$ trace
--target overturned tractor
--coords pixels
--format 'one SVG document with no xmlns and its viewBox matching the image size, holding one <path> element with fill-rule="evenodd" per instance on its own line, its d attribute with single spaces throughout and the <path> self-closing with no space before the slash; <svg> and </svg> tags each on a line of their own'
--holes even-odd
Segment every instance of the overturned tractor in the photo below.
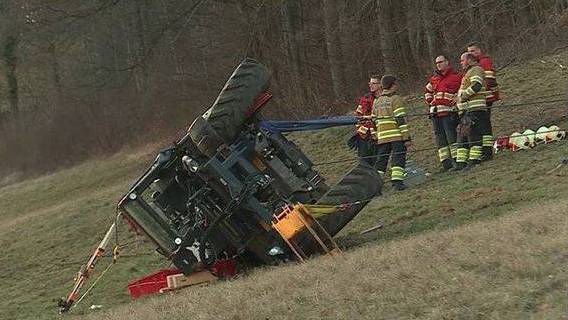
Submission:
<svg viewBox="0 0 568 320">
<path fill-rule="evenodd" d="M 263 263 L 270 264 L 292 260 L 302 261 L 315 253 L 332 253 L 338 250 L 332 238 L 364 207 L 368 200 L 381 192 L 381 179 L 373 168 L 363 163 L 357 163 L 335 186 L 329 187 L 300 148 L 280 133 L 267 130 L 262 127 L 259 112 L 272 96 L 268 93 L 269 73 L 265 66 L 248 58 L 237 67 L 210 108 L 193 122 L 186 135 L 171 148 L 161 151 L 148 169 L 134 184 L 118 204 L 119 214 L 138 232 L 145 235 L 156 245 L 158 252 L 171 261 L 180 273 L 187 276 L 215 267 L 216 262 L 241 256 Z M 59 303 L 61 312 L 68 311 L 109 241 L 114 225 L 87 264 L 81 269 L 72 292 Z"/>
</svg>

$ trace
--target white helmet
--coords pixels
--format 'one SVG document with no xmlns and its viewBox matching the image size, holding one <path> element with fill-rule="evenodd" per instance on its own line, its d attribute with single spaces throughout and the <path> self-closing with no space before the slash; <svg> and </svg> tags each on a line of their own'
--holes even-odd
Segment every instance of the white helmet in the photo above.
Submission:
<svg viewBox="0 0 568 320">
<path fill-rule="evenodd" d="M 529 141 L 527 137 L 518 132 L 515 132 L 511 134 L 509 141 L 511 150 L 514 151 L 518 151 L 524 149 L 530 149 L 529 145 Z"/>
<path fill-rule="evenodd" d="M 549 127 L 549 131 L 547 135 L 547 137 L 551 142 L 554 141 L 558 141 L 565 138 L 566 136 L 566 132 L 560 129 L 558 126 L 554 125 Z"/>
<path fill-rule="evenodd" d="M 535 143 L 538 144 L 547 143 L 550 141 L 547 141 L 547 135 L 549 130 L 547 127 L 541 126 L 537 131 L 535 135 Z"/>
<path fill-rule="evenodd" d="M 529 129 L 528 129 L 523 132 L 523 136 L 525 136 L 528 141 L 529 145 L 529 148 L 532 148 L 536 146 L 535 137 L 535 133 L 533 130 Z"/>
</svg>

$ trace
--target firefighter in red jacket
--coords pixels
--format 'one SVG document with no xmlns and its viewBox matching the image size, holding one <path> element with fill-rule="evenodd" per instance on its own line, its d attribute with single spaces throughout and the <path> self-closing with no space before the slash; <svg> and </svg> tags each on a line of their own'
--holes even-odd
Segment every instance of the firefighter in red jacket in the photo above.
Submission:
<svg viewBox="0 0 568 320">
<path fill-rule="evenodd" d="M 478 42 L 473 42 L 468 44 L 467 51 L 475 56 L 484 71 L 484 76 L 486 83 L 486 89 L 488 92 L 486 102 L 488 108 L 487 115 L 488 113 L 487 121 L 482 124 L 482 160 L 486 160 L 491 158 L 493 154 L 493 140 L 494 140 L 491 121 L 491 107 L 493 103 L 500 100 L 499 89 L 496 79 L 496 73 L 493 67 L 493 64 L 490 58 L 484 54 Z"/>
<path fill-rule="evenodd" d="M 428 105 L 433 125 L 434 132 L 438 149 L 438 155 L 442 167 L 440 172 L 444 172 L 452 168 L 455 162 L 457 154 L 457 133 L 458 117 L 455 105 L 456 95 L 460 87 L 461 81 L 461 75 L 452 69 L 448 59 L 442 55 L 437 57 L 435 61 L 436 71 L 427 84 L 424 89 L 425 95 L 425 101 Z"/>
<path fill-rule="evenodd" d="M 355 112 L 358 122 L 356 125 L 356 136 L 355 136 L 358 154 L 362 161 L 367 163 L 372 166 L 375 164 L 377 147 L 376 141 L 377 137 L 375 124 L 372 118 L 372 110 L 374 101 L 380 94 L 382 90 L 380 80 L 380 76 L 376 75 L 372 75 L 369 80 L 369 92 L 360 98 L 359 104 Z"/>
</svg>

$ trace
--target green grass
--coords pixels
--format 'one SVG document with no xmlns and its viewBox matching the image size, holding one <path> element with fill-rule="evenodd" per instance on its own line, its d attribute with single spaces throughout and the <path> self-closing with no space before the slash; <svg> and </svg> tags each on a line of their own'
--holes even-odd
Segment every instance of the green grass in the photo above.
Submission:
<svg viewBox="0 0 568 320">
<path fill-rule="evenodd" d="M 417 232 L 441 228 L 447 228 L 474 220 L 489 219 L 520 207 L 568 194 L 567 173 L 565 168 L 554 174 L 545 173 L 560 164 L 560 158 L 568 156 L 568 145 L 564 142 L 560 144 L 542 146 L 526 152 L 500 154 L 493 162 L 486 163 L 470 172 L 466 173 L 434 175 L 431 180 L 417 188 L 413 188 L 403 193 L 391 193 L 370 203 L 344 231 L 346 241 L 352 242 L 371 240 L 376 241 L 411 235 Z M 386 225 L 383 231 L 361 239 L 353 233 L 377 223 L 379 219 Z"/>
<path fill-rule="evenodd" d="M 468 173 L 433 175 L 426 183 L 401 193 L 392 192 L 387 186 L 384 195 L 373 200 L 338 236 L 340 244 L 349 250 L 338 260 L 319 259 L 302 266 L 262 269 L 232 281 L 166 298 L 146 299 L 107 315 L 111 318 L 130 318 L 125 312 L 145 319 L 197 317 L 208 318 L 214 310 L 219 318 L 286 318 L 289 314 L 293 318 L 423 318 L 438 319 L 543 318 L 558 319 L 567 278 L 557 263 L 566 263 L 560 237 L 566 216 L 540 209 L 554 207 L 554 201 L 566 204 L 568 168 L 564 167 L 551 174 L 547 173 L 568 155 L 568 143 L 564 141 L 527 151 L 497 154 L 496 159 Z M 75 273 L 92 252 L 111 222 L 117 201 L 151 161 L 155 150 L 148 152 L 124 152 L 109 158 L 94 160 L 70 169 L 0 188 L 0 283 L 0 319 L 58 319 L 54 299 L 65 296 L 72 286 Z M 126 292 L 126 282 L 169 265 L 147 243 L 139 242 L 123 251 L 134 256 L 122 258 L 73 312 L 72 318 L 89 313 L 90 304 L 100 304 L 107 310 L 131 301 Z M 535 91 L 540 95 L 560 92 L 568 86 L 568 75 L 556 65 L 537 61 L 506 69 L 500 81 L 507 103 L 523 101 Z M 346 148 L 343 140 L 351 133 L 352 128 L 335 128 L 307 134 L 290 135 L 314 161 L 317 169 L 332 183 L 351 166 L 350 161 L 324 164 L 330 161 L 355 158 Z M 497 135 L 548 124 L 566 109 L 536 105 L 525 108 L 494 110 Z M 437 168 L 436 151 L 413 152 L 434 145 L 428 118 L 410 119 L 413 144 L 408 156 L 431 172 Z M 361 236 L 359 231 L 384 222 L 383 229 Z M 543 58 L 567 65 L 568 54 Z M 134 236 L 121 227 L 121 241 L 131 241 Z M 420 111 L 424 108 L 418 100 L 409 105 L 410 112 Z M 106 257 L 98 266 L 94 278 L 106 267 L 110 259 Z M 213 306 L 207 299 L 215 296 L 223 296 Z M 485 248 L 492 248 L 484 257 L 478 253 Z M 506 245 L 512 252 L 502 252 L 499 245 Z M 468 259 L 468 250 L 475 250 L 474 259 Z M 532 263 L 525 271 L 522 258 Z M 475 234 L 484 235 L 478 244 Z M 235 313 L 242 304 L 242 315 Z M 248 300 L 259 301 L 254 307 Z M 558 124 L 565 128 L 568 124 L 564 121 Z M 105 315 L 97 312 L 95 318 Z"/>
<path fill-rule="evenodd" d="M 152 158 L 145 155 L 133 155 L 121 154 L 108 159 L 93 161 L 77 167 L 31 181 L 26 181 L 0 189 L 0 245 L 3 249 L 0 258 L 0 274 L 2 274 L 2 292 L 3 298 L 0 303 L 0 318 L 9 319 L 30 319 L 53 318 L 55 309 L 53 299 L 67 294 L 78 267 L 85 262 L 111 222 L 117 201 Z M 107 288 L 104 301 L 115 303 L 129 301 L 124 291 L 125 279 L 129 279 L 132 274 L 142 275 L 165 263 L 156 254 L 126 259 L 109 275 L 110 282 L 101 282 L 101 289 Z M 132 236 L 123 231 L 123 237 Z M 112 278 L 117 282 L 113 286 Z M 139 245 L 138 252 L 144 245 Z"/>
</svg>

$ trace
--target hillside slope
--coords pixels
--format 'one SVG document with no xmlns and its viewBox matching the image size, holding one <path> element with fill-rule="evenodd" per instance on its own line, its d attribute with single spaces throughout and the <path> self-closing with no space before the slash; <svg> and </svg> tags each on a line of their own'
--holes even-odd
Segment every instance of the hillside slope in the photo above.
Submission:
<svg viewBox="0 0 568 320">
<path fill-rule="evenodd" d="M 385 318 L 399 317 L 454 318 L 458 313 L 465 318 L 501 318 L 500 310 L 508 310 L 511 315 L 558 318 L 563 306 L 560 301 L 566 274 L 559 266 L 566 261 L 559 245 L 566 219 L 560 212 L 568 193 L 568 169 L 564 167 L 548 174 L 568 152 L 568 142 L 564 141 L 524 152 L 499 154 L 494 160 L 469 173 L 434 175 L 426 184 L 395 194 L 387 189 L 384 196 L 376 199 L 339 235 L 340 244 L 348 248 L 360 246 L 365 248 L 349 250 L 337 260 L 317 259 L 306 265 L 256 271 L 250 276 L 202 289 L 190 289 L 171 298 L 146 300 L 150 304 L 141 310 L 151 318 L 164 311 L 172 318 L 182 318 L 181 313 L 215 309 L 222 316 L 236 315 L 236 309 L 243 304 L 242 312 L 256 312 L 271 318 L 285 317 L 290 307 L 298 317 L 340 317 L 354 315 L 371 318 L 379 312 L 385 312 Z M 116 202 L 153 158 L 153 152 L 125 152 L 106 159 L 97 160 L 47 176 L 0 188 L 0 273 L 1 281 L 0 319 L 57 319 L 54 299 L 66 295 L 70 289 L 75 273 L 91 252 L 112 220 Z M 75 316 L 90 312 L 91 304 L 103 305 L 104 310 L 131 301 L 125 290 L 128 281 L 169 265 L 146 243 L 138 241 L 124 250 L 125 255 L 98 284 L 87 298 L 73 310 Z M 568 65 L 568 54 L 550 56 L 504 70 L 501 83 L 507 103 L 522 101 L 528 97 L 541 96 L 567 91 L 568 74 L 556 64 Z M 343 137 L 351 132 L 351 128 L 339 128 L 292 136 L 312 158 L 321 172 L 332 182 L 351 165 L 351 161 L 325 163 L 354 157 L 343 144 Z M 536 103 L 520 109 L 495 109 L 496 132 L 501 134 L 549 123 L 560 116 L 566 116 L 566 103 L 544 104 Z M 431 129 L 427 117 L 410 119 L 414 143 L 409 157 L 432 171 L 437 166 L 435 150 L 414 151 L 432 147 Z M 445 268 L 436 273 L 433 266 L 442 265 L 450 272 L 459 275 L 447 291 L 443 291 Z M 339 295 L 341 291 L 328 295 L 334 283 L 343 283 L 350 296 L 360 289 L 366 296 L 346 297 Z M 382 230 L 361 236 L 360 231 L 380 222 L 386 224 Z M 108 316 L 125 318 L 138 303 Z M 123 227 L 120 231 L 120 242 L 135 240 Z M 538 259 L 543 261 L 522 272 L 524 262 Z M 108 257 L 100 263 L 94 276 L 98 276 L 109 263 Z M 452 255 L 433 254 L 446 244 Z M 216 306 L 211 306 L 206 297 L 220 296 Z M 211 310 L 191 317 L 209 318 Z M 393 265 L 403 266 L 387 272 L 383 280 L 380 276 Z M 418 100 L 410 110 L 424 110 Z M 414 258 L 422 249 L 426 254 L 421 261 Z M 400 284 L 415 283 L 412 292 Z M 260 301 L 256 306 L 247 304 L 248 298 Z M 468 250 L 486 253 L 468 256 Z M 558 124 L 567 127 L 566 118 Z M 256 287 L 258 278 L 266 280 Z M 502 285 L 506 280 L 517 285 Z M 426 292 L 432 285 L 439 289 Z M 491 305 L 500 296 L 500 304 Z M 475 234 L 483 235 L 477 243 Z M 337 304 L 343 308 L 326 308 Z M 430 242 L 439 244 L 429 248 Z"/>
<path fill-rule="evenodd" d="M 87 319 L 155 320 L 164 319 L 338 319 L 561 319 L 568 307 L 565 296 L 568 280 L 568 272 L 563 267 L 568 261 L 565 250 L 565 241 L 568 236 L 566 211 L 568 207 L 567 196 L 537 207 L 531 206 L 494 220 L 474 223 L 443 232 L 430 232 L 401 241 L 393 241 L 381 246 L 371 245 L 350 251 L 339 257 L 314 259 L 303 265 L 294 265 L 257 271 L 243 279 L 226 282 L 204 288 L 190 289 L 175 295 L 146 300 L 131 304 L 104 315 L 93 315 Z"/>
</svg>

